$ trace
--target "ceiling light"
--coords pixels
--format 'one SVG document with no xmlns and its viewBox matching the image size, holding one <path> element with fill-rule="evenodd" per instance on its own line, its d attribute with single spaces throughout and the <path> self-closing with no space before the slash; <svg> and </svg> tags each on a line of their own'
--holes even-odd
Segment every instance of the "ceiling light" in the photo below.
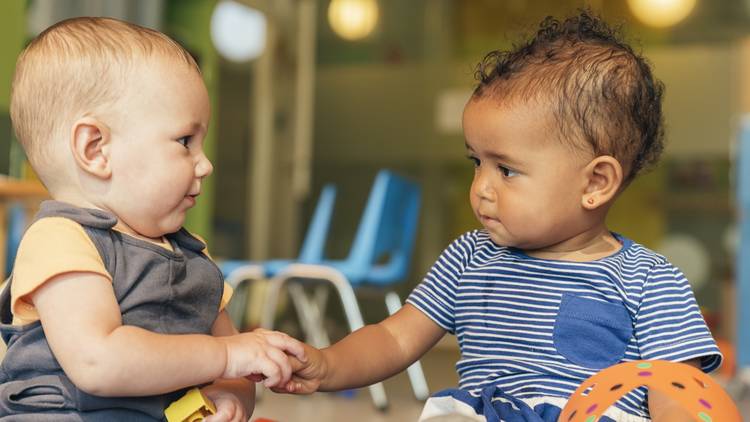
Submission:
<svg viewBox="0 0 750 422">
<path fill-rule="evenodd" d="M 256 58 L 262 54 L 265 48 L 267 25 L 266 18 L 264 14 L 243 4 L 230 0 L 222 0 L 215 6 L 211 19 L 210 32 L 213 43 L 216 49 L 222 57 L 235 62 L 245 62 Z"/>
<path fill-rule="evenodd" d="M 696 0 L 628 0 L 628 4 L 632 12 L 640 21 L 649 26 L 662 28 L 672 26 L 681 21 L 688 16 L 695 6 Z"/>
<path fill-rule="evenodd" d="M 374 29 L 378 19 L 379 10 L 376 0 L 332 0 L 329 5 L 328 10 L 328 19 L 331 26 L 335 33 L 347 40 L 356 40 L 361 39 L 369 35 Z"/>
</svg>

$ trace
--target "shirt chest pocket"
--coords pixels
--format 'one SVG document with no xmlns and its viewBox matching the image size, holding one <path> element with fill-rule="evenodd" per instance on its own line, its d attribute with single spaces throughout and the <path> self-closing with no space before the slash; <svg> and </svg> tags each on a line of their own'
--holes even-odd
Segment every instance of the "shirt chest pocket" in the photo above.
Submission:
<svg viewBox="0 0 750 422">
<path fill-rule="evenodd" d="M 610 366 L 620 361 L 624 356 L 633 331 L 632 322 L 627 309 L 621 304 L 614 304 L 568 294 L 563 294 L 557 318 L 554 325 L 553 338 L 555 348 L 563 357 L 576 364 L 587 368 L 600 369 Z"/>
</svg>

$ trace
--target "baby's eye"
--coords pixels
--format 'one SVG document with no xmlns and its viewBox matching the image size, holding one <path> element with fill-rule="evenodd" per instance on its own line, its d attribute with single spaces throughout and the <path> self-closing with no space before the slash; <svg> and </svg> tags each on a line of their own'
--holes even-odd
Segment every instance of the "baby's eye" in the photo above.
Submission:
<svg viewBox="0 0 750 422">
<path fill-rule="evenodd" d="M 500 165 L 498 167 L 501 172 L 502 172 L 504 177 L 512 177 L 517 175 L 519 174 L 515 171 L 504 166 Z"/>
<path fill-rule="evenodd" d="M 480 166 L 480 162 L 479 159 L 473 156 L 467 156 L 466 158 L 472 162 L 474 167 L 476 168 Z"/>
<path fill-rule="evenodd" d="M 183 136 L 185 137 L 178 138 L 177 141 L 178 143 L 182 144 L 183 147 L 188 148 L 188 145 L 191 139 L 191 136 Z"/>
</svg>

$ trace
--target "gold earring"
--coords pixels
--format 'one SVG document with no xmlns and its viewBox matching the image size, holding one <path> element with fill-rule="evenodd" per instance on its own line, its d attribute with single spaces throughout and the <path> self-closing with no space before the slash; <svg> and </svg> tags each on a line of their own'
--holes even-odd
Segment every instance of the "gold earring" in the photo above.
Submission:
<svg viewBox="0 0 750 422">
<path fill-rule="evenodd" d="M 595 201 L 594 200 L 593 198 L 589 198 L 588 197 L 587 202 L 589 205 L 593 205 Z"/>
</svg>

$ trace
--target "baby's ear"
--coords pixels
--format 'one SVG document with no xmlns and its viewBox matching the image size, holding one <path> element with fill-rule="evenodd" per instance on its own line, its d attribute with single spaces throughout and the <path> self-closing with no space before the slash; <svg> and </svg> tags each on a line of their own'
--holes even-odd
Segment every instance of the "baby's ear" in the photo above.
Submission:
<svg viewBox="0 0 750 422">
<path fill-rule="evenodd" d="M 611 156 L 598 156 L 591 161 L 586 167 L 584 171 L 587 179 L 587 184 L 581 199 L 582 206 L 588 210 L 593 210 L 609 203 L 617 194 L 623 182 L 623 170 L 618 160 Z"/>
<path fill-rule="evenodd" d="M 70 146 L 75 160 L 80 169 L 98 178 L 107 179 L 111 178 L 111 170 L 109 157 L 110 137 L 110 133 L 108 127 L 101 121 L 93 117 L 88 116 L 79 119 L 75 122 L 72 129 L 71 144 Z"/>
</svg>

